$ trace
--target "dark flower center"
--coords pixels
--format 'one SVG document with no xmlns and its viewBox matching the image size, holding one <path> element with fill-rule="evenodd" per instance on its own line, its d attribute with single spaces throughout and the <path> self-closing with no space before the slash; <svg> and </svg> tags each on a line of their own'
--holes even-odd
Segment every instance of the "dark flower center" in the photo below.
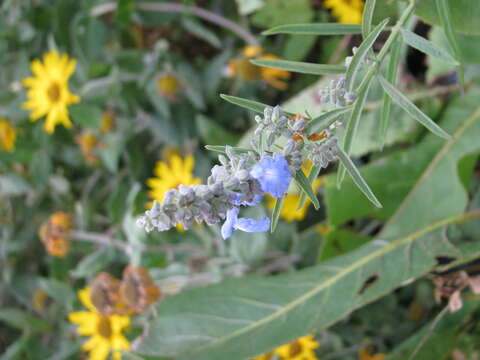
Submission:
<svg viewBox="0 0 480 360">
<path fill-rule="evenodd" d="M 302 348 L 299 342 L 298 341 L 294 341 L 294 342 L 290 344 L 290 354 L 289 354 L 292 358 L 296 356 L 302 352 Z"/>
<path fill-rule="evenodd" d="M 111 339 L 112 331 L 109 318 L 105 316 L 100 316 L 97 323 L 97 328 L 98 334 L 107 339 Z"/>
<path fill-rule="evenodd" d="M 60 87 L 57 82 L 52 82 L 49 86 L 47 90 L 47 94 L 50 101 L 55 103 L 56 101 L 57 103 L 60 98 L 60 91 L 61 93 Z"/>
</svg>

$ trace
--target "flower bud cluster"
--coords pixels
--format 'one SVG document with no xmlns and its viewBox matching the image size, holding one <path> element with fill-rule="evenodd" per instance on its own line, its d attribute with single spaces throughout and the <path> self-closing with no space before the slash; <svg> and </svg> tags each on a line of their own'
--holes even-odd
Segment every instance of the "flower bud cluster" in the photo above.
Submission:
<svg viewBox="0 0 480 360">
<path fill-rule="evenodd" d="M 220 155 L 219 159 L 222 165 L 215 165 L 212 169 L 207 185 L 195 185 L 189 186 L 181 185 L 177 188 L 167 191 L 162 204 L 155 201 L 153 207 L 137 220 L 137 224 L 148 232 L 153 230 L 166 231 L 181 223 L 185 229 L 190 229 L 194 221 L 198 223 L 204 222 L 209 225 L 217 224 L 225 218 L 228 210 L 235 206 L 246 205 L 255 205 L 260 200 L 263 193 L 257 180 L 252 178 L 249 171 L 255 161 L 254 155 L 250 153 L 235 154 L 232 148 L 227 145 L 226 150 L 227 156 Z"/>
<path fill-rule="evenodd" d="M 349 67 L 352 61 L 354 55 L 357 53 L 358 49 L 357 47 L 353 47 L 352 50 L 353 55 L 351 56 L 347 56 L 344 63 L 347 68 Z M 369 66 L 373 63 L 375 61 L 366 57 L 363 57 L 361 61 L 361 65 L 364 66 Z"/>
<path fill-rule="evenodd" d="M 154 202 L 154 206 L 137 220 L 137 224 L 148 232 L 153 230 L 162 231 L 168 230 L 180 223 L 187 229 L 191 228 L 194 222 L 212 225 L 225 221 L 222 227 L 222 235 L 226 240 L 235 229 L 249 232 L 264 231 L 270 227 L 268 218 L 258 220 L 239 217 L 240 206 L 256 206 L 266 192 L 277 199 L 283 197 L 294 175 L 308 159 L 318 166 L 325 168 L 331 161 L 335 160 L 338 147 L 336 138 L 331 136 L 335 129 L 340 124 L 336 122 L 319 134 L 306 135 L 305 131 L 307 122 L 301 115 L 290 118 L 283 114 L 280 107 L 275 108 L 267 107 L 264 111 L 264 116 L 254 118 L 259 125 L 255 131 L 253 144 L 254 150 L 248 151 L 235 149 L 229 146 L 225 146 L 225 154 L 218 155 L 221 165 L 215 165 L 212 169 L 206 185 L 179 186 L 166 192 L 163 203 Z M 279 151 L 273 145 L 279 137 L 287 137 L 284 147 Z"/>
<path fill-rule="evenodd" d="M 318 166 L 322 168 L 326 168 L 332 161 L 336 160 L 336 156 L 338 152 L 338 139 L 335 137 L 331 137 L 323 142 L 319 143 L 312 142 L 305 145 L 307 154 L 307 158 L 312 161 L 314 165 Z"/>
<path fill-rule="evenodd" d="M 324 104 L 330 103 L 331 104 L 338 108 L 344 107 L 352 103 L 356 98 L 355 92 L 348 92 L 345 88 L 346 78 L 343 76 L 336 80 L 331 80 L 329 87 L 325 89 L 320 90 L 320 101 Z"/>
</svg>

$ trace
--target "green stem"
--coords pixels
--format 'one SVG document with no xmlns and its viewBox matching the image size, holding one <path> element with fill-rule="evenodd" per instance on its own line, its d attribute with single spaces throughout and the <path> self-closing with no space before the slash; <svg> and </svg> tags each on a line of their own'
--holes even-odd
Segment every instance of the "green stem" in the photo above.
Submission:
<svg viewBox="0 0 480 360">
<path fill-rule="evenodd" d="M 409 5 L 400 18 L 396 24 L 392 29 L 390 35 L 382 48 L 377 57 L 378 64 L 371 67 L 370 68 L 357 89 L 357 94 L 365 90 L 378 68 L 379 64 L 383 61 L 394 42 L 399 34 L 402 27 L 408 20 L 412 14 L 415 6 L 415 2 L 411 0 Z"/>
</svg>

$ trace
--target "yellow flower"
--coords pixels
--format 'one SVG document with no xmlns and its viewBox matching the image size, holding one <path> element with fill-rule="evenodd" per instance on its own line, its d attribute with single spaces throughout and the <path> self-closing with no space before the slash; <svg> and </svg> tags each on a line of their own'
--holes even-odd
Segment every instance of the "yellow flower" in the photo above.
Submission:
<svg viewBox="0 0 480 360">
<path fill-rule="evenodd" d="M 97 147 L 98 143 L 96 136 L 91 132 L 86 132 L 82 134 L 75 137 L 75 139 L 81 149 L 82 155 L 86 161 L 90 165 L 94 165 L 98 163 L 99 159 L 94 153 L 94 151 Z"/>
<path fill-rule="evenodd" d="M 361 347 L 358 352 L 358 359 L 361 360 L 381 360 L 387 355 L 380 353 L 375 355 L 373 350 L 370 346 L 366 345 L 366 346 Z"/>
<path fill-rule="evenodd" d="M 15 147 L 16 135 L 16 131 L 9 123 L 6 119 L 0 119 L 0 148 L 1 148 L 6 151 L 12 152 L 13 151 Z"/>
<path fill-rule="evenodd" d="M 66 256 L 70 248 L 69 236 L 70 230 L 72 226 L 71 215 L 64 212 L 56 212 L 49 217 L 49 219 L 42 223 L 41 227 L 39 229 L 38 234 L 48 253 L 54 256 L 62 258 Z"/>
<path fill-rule="evenodd" d="M 364 2 L 361 0 L 325 0 L 324 5 L 327 8 L 332 10 L 333 14 L 338 20 L 340 23 L 353 24 L 360 24 L 362 21 L 362 17 Z"/>
<path fill-rule="evenodd" d="M 242 55 L 237 59 L 233 59 L 228 63 L 226 72 L 229 77 L 237 76 L 242 79 L 247 80 L 262 80 L 266 83 L 280 90 L 287 90 L 288 85 L 285 81 L 289 79 L 291 75 L 290 72 L 283 70 L 264 67 L 258 67 L 250 62 L 251 59 L 258 59 L 275 60 L 280 58 L 271 54 L 262 55 L 263 49 L 259 46 L 247 46 L 241 51 Z"/>
<path fill-rule="evenodd" d="M 101 133 L 104 134 L 111 132 L 114 129 L 115 125 L 115 113 L 111 110 L 107 110 L 102 114 L 100 128 Z"/>
<path fill-rule="evenodd" d="M 86 351 L 90 353 L 89 360 L 102 360 L 107 358 L 108 354 L 112 351 L 112 356 L 114 360 L 122 359 L 120 350 L 128 350 L 130 346 L 129 342 L 122 333 L 130 324 L 130 316 L 118 315 L 105 316 L 99 313 L 93 305 L 90 298 L 90 289 L 86 288 L 78 292 L 78 296 L 83 304 L 89 311 L 72 312 L 67 316 L 70 322 L 79 325 L 77 332 L 83 336 L 91 336 L 89 340 L 82 346 L 82 350 Z"/>
<path fill-rule="evenodd" d="M 157 88 L 160 94 L 167 99 L 171 101 L 175 101 L 179 92 L 181 88 L 181 85 L 178 79 L 173 74 L 169 73 L 165 73 L 158 76 L 157 81 Z"/>
<path fill-rule="evenodd" d="M 31 110 L 30 119 L 35 121 L 46 115 L 46 120 L 44 124 L 44 128 L 49 134 L 53 133 L 57 124 L 62 124 L 67 128 L 71 128 L 72 124 L 69 118 L 67 106 L 79 102 L 80 98 L 76 95 L 70 92 L 68 88 L 68 80 L 75 70 L 76 62 L 74 59 L 70 59 L 66 54 L 61 55 L 56 51 L 51 51 L 43 55 L 43 63 L 38 59 L 33 60 L 31 64 L 31 70 L 35 77 L 23 78 L 23 85 L 30 89 L 27 93 L 28 101 L 23 103 L 23 108 Z"/>
<path fill-rule="evenodd" d="M 193 176 L 194 160 L 192 154 L 183 159 L 178 154 L 173 154 L 165 161 L 158 161 L 154 170 L 155 177 L 147 179 L 147 184 L 152 190 L 148 193 L 152 199 L 163 203 L 163 198 L 166 192 L 171 189 L 177 188 L 180 184 L 187 185 L 187 186 L 201 183 L 201 179 Z"/>
<path fill-rule="evenodd" d="M 299 192 L 294 194 L 288 194 L 284 199 L 283 206 L 280 213 L 281 218 L 288 222 L 296 221 L 300 221 L 304 219 L 306 215 L 308 208 L 310 204 L 310 200 L 306 200 L 301 208 L 297 209 L 301 195 Z M 323 182 L 323 179 L 320 177 L 315 180 L 313 184 L 313 189 L 315 193 Z M 273 198 L 267 194 L 267 206 L 271 209 L 273 209 L 275 204 L 276 199 Z"/>
<path fill-rule="evenodd" d="M 282 360 L 316 360 L 318 359 L 315 353 L 315 349 L 319 347 L 319 343 L 315 339 L 313 335 L 307 335 L 296 340 L 289 344 L 283 345 L 275 349 L 274 353 L 280 356 Z"/>
</svg>

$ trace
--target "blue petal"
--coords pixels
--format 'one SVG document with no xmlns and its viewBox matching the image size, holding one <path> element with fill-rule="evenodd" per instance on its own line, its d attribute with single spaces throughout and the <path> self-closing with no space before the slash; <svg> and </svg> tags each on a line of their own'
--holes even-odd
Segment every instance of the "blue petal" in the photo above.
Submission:
<svg viewBox="0 0 480 360">
<path fill-rule="evenodd" d="M 225 222 L 222 226 L 221 231 L 222 236 L 224 240 L 230 237 L 235 229 L 235 226 L 237 221 L 239 210 L 239 209 L 235 207 L 229 210 L 228 210 Z"/>
<path fill-rule="evenodd" d="M 284 196 L 292 179 L 287 160 L 281 155 L 277 153 L 273 157 L 269 156 L 265 156 L 261 161 L 254 165 L 249 174 L 261 184 L 262 191 L 270 193 L 274 198 L 280 198 Z"/>
<path fill-rule="evenodd" d="M 270 219 L 267 217 L 264 218 L 260 220 L 257 220 L 249 218 L 238 218 L 235 227 L 235 229 L 241 230 L 245 232 L 264 232 L 269 230 L 270 226 Z"/>
</svg>

